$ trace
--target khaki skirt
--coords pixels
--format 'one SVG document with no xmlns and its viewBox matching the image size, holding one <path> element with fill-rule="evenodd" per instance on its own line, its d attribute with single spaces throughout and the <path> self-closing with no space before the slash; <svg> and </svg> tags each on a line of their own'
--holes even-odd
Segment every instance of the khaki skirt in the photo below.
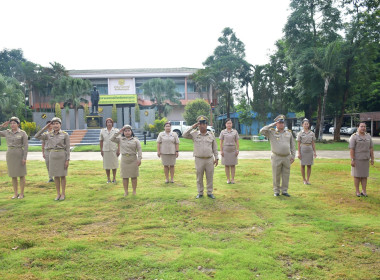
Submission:
<svg viewBox="0 0 380 280">
<path fill-rule="evenodd" d="M 167 166 L 175 166 L 176 162 L 176 155 L 174 154 L 161 154 L 161 159 L 162 165 Z"/>
<path fill-rule="evenodd" d="M 368 159 L 366 160 L 355 160 L 355 167 L 351 167 L 351 175 L 354 177 L 369 177 L 369 161 Z"/>
<path fill-rule="evenodd" d="M 21 177 L 26 176 L 27 172 L 26 171 L 26 164 L 22 166 L 22 163 L 24 151 L 22 148 L 9 148 L 9 146 L 6 154 L 6 158 L 8 170 L 8 173 L 9 177 Z"/>
<path fill-rule="evenodd" d="M 66 160 L 66 152 L 64 151 L 57 151 L 59 152 L 54 151 L 50 151 L 49 160 L 49 177 L 58 177 L 67 176 L 67 172 L 68 170 L 64 168 L 64 167 Z"/>
<path fill-rule="evenodd" d="M 139 175 L 139 167 L 137 164 L 137 157 L 136 155 L 124 154 L 121 156 L 120 173 L 120 177 L 123 178 L 137 178 Z"/>
<path fill-rule="evenodd" d="M 238 158 L 236 155 L 236 146 L 234 145 L 223 145 L 223 148 L 224 156 L 222 156 L 222 164 L 226 166 L 233 166 L 238 164 Z"/>
<path fill-rule="evenodd" d="M 106 151 L 104 152 L 103 153 L 103 169 L 109 170 L 112 169 L 117 169 L 118 167 L 118 158 L 116 154 L 116 152 L 112 151 Z"/>
<path fill-rule="evenodd" d="M 301 165 L 305 166 L 306 165 L 313 165 L 313 159 L 314 161 L 313 153 L 313 149 L 311 145 L 301 145 Z"/>
</svg>

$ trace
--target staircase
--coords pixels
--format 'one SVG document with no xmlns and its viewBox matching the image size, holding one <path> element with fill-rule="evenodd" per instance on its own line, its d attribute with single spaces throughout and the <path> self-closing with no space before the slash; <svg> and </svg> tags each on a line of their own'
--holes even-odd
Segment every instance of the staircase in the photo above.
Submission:
<svg viewBox="0 0 380 280">
<path fill-rule="evenodd" d="M 87 130 L 65 130 L 70 136 L 70 146 L 85 145 L 99 145 L 99 139 L 100 129 L 91 129 Z M 41 141 L 33 137 L 29 141 L 29 146 L 41 146 Z M 136 137 L 141 141 L 145 140 L 144 139 L 143 131 L 141 130 L 134 130 L 135 137 Z M 157 140 L 150 137 L 146 137 L 147 142 L 148 141 L 154 141 Z"/>
</svg>

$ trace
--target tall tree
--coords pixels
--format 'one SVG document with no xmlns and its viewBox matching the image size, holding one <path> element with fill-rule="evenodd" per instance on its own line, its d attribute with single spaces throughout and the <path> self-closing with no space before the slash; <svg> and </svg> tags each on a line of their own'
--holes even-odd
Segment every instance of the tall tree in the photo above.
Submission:
<svg viewBox="0 0 380 280">
<path fill-rule="evenodd" d="M 341 66 L 340 46 L 341 42 L 339 41 L 335 41 L 330 43 L 327 47 L 317 50 L 316 56 L 314 60 L 313 65 L 318 71 L 324 81 L 324 84 L 322 100 L 320 108 L 320 113 L 318 117 L 319 124 L 317 122 L 317 126 L 319 125 L 319 129 L 317 137 L 321 140 L 323 137 L 323 132 L 324 122 L 326 103 L 328 92 L 329 86 L 332 79 L 336 76 L 338 71 Z"/>
<path fill-rule="evenodd" d="M 180 104 L 180 100 L 181 94 L 176 91 L 176 85 L 174 81 L 170 79 L 166 79 L 154 78 L 144 83 L 141 87 L 145 95 L 151 97 L 151 100 L 155 105 L 157 107 L 159 120 L 161 119 L 163 114 L 168 111 L 168 107 L 172 107 L 170 103 Z"/>
<path fill-rule="evenodd" d="M 13 116 L 18 116 L 22 121 L 24 115 L 22 110 L 25 110 L 24 103 L 24 94 L 22 90 L 22 87 L 18 81 L 14 78 L 5 77 L 0 74 L 0 122 L 2 122 L 9 118 Z"/>
<path fill-rule="evenodd" d="M 312 63 L 315 59 L 315 54 L 318 49 L 326 47 L 330 43 L 338 39 L 340 30 L 342 26 L 339 11 L 332 0 L 292 0 L 290 6 L 292 11 L 284 28 L 287 53 L 289 61 L 289 70 L 295 81 L 293 90 L 297 105 L 296 107 L 304 109 L 306 115 L 312 115 L 310 104 L 318 104 L 319 120 L 322 107 L 323 89 L 324 82 L 317 70 Z"/>
<path fill-rule="evenodd" d="M 224 102 L 227 115 L 227 117 L 230 117 L 230 112 L 233 105 L 234 95 L 241 84 L 247 84 L 248 77 L 251 66 L 245 59 L 245 45 L 236 35 L 231 28 L 227 27 L 222 30 L 222 36 L 218 38 L 220 45 L 216 47 L 212 55 L 207 58 L 203 64 L 205 66 L 205 70 L 200 71 L 198 76 L 205 75 L 204 81 L 209 81 L 218 93 L 219 98 Z"/>
</svg>

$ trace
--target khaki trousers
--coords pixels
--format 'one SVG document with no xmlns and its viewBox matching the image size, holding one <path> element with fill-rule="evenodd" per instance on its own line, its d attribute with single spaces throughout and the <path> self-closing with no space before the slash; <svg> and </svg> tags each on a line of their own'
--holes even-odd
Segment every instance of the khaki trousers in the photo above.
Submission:
<svg viewBox="0 0 380 280">
<path fill-rule="evenodd" d="M 285 156 L 279 156 L 272 153 L 271 158 L 272 167 L 273 181 L 273 189 L 274 193 L 280 193 L 280 191 L 283 193 L 287 193 L 288 189 L 290 172 L 290 163 L 291 155 Z M 281 180 L 282 177 L 282 183 L 280 186 Z"/>
<path fill-rule="evenodd" d="M 44 151 L 45 159 L 46 166 L 48 171 L 49 171 L 49 159 L 50 151 L 49 151 L 45 149 Z"/>
<path fill-rule="evenodd" d="M 207 194 L 212 194 L 213 190 L 213 185 L 214 163 L 214 159 L 213 157 L 207 158 L 203 158 L 195 157 L 195 165 L 197 177 L 197 186 L 198 194 L 204 195 L 203 194 L 204 190 L 204 186 L 203 179 L 204 173 L 206 173 L 207 189 Z"/>
</svg>

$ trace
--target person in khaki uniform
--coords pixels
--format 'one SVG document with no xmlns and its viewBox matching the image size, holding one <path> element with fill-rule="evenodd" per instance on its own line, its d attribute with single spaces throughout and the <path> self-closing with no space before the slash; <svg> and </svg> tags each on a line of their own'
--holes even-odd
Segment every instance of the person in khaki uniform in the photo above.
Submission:
<svg viewBox="0 0 380 280">
<path fill-rule="evenodd" d="M 65 200 L 66 178 L 69 164 L 70 156 L 70 139 L 68 133 L 61 130 L 61 118 L 55 117 L 51 120 L 51 124 L 54 130 L 48 133 L 42 133 L 47 129 L 50 124 L 48 124 L 37 133 L 34 137 L 40 140 L 46 141 L 48 146 L 50 150 L 49 159 L 49 176 L 54 177 L 55 184 L 57 193 L 55 200 Z"/>
<path fill-rule="evenodd" d="M 351 174 L 354 178 L 354 183 L 356 191 L 356 196 L 358 197 L 362 196 L 367 197 L 366 186 L 367 188 L 367 177 L 369 177 L 369 160 L 371 160 L 371 165 L 374 165 L 374 158 L 373 143 L 372 139 L 370 135 L 366 133 L 366 123 L 362 122 L 358 124 L 357 132 L 353 134 L 350 138 L 349 143 L 351 162 Z M 362 186 L 362 192 L 359 191 L 360 182 Z"/>
<path fill-rule="evenodd" d="M 11 117 L 10 120 L 2 124 L 0 128 L 6 128 L 9 123 L 11 128 L 4 131 L 0 131 L 0 137 L 5 137 L 7 142 L 7 148 L 6 159 L 8 170 L 8 176 L 12 178 L 12 182 L 14 193 L 12 199 L 18 198 L 23 199 L 24 197 L 25 177 L 27 173 L 26 168 L 26 164 L 28 149 L 28 137 L 25 131 L 19 129 L 20 121 L 17 117 Z M 18 181 L 17 177 L 21 178 L 20 179 L 20 195 L 18 192 Z"/>
<path fill-rule="evenodd" d="M 49 144 L 48 142 L 43 140 L 42 143 L 42 153 L 44 160 L 45 158 L 45 163 L 48 171 L 49 173 L 49 159 L 51 147 L 50 149 Z M 53 130 L 51 125 L 49 125 L 47 129 L 48 129 L 48 131 L 44 133 L 46 134 L 50 133 Z M 49 176 L 49 178 L 48 182 L 54 182 L 54 180 L 53 178 Z M 51 121 L 47 121 L 46 124 L 51 124 Z"/>
<path fill-rule="evenodd" d="M 100 141 L 100 148 L 101 154 L 103 158 L 103 167 L 106 171 L 107 179 L 107 184 L 111 182 L 110 174 L 110 170 L 112 169 L 113 177 L 112 183 L 116 183 L 116 174 L 118 166 L 118 158 L 120 154 L 120 146 L 116 144 L 110 140 L 113 135 L 119 131 L 118 129 L 113 127 L 113 122 L 112 118 L 106 118 L 106 127 L 101 130 L 99 139 Z"/>
<path fill-rule="evenodd" d="M 128 195 L 129 178 L 131 178 L 132 185 L 133 191 L 133 195 L 136 195 L 137 183 L 137 178 L 139 175 L 139 166 L 141 165 L 142 155 L 142 151 L 140 141 L 135 137 L 130 125 L 125 125 L 121 130 L 113 135 L 110 140 L 116 143 L 120 144 L 121 158 L 120 173 L 121 178 L 123 178 L 124 196 Z M 121 137 L 117 136 L 121 135 Z"/>
<path fill-rule="evenodd" d="M 235 179 L 235 167 L 238 163 L 239 145 L 239 135 L 237 131 L 232 128 L 233 124 L 231 119 L 227 118 L 225 124 L 227 129 L 222 130 L 219 137 L 220 141 L 220 147 L 222 159 L 222 165 L 225 165 L 225 171 L 227 178 L 227 184 L 235 184 L 234 177 Z"/>
<path fill-rule="evenodd" d="M 170 174 L 170 182 L 174 184 L 174 176 L 176 160 L 179 154 L 179 143 L 178 134 L 175 132 L 171 132 L 171 123 L 167 122 L 164 126 L 165 131 L 159 133 L 157 140 L 157 156 L 161 158 L 162 164 L 164 167 L 164 172 L 166 179 L 165 183 L 169 183 L 169 172 Z"/>
<path fill-rule="evenodd" d="M 288 193 L 288 188 L 290 172 L 290 167 L 294 160 L 295 156 L 295 152 L 294 141 L 292 133 L 290 130 L 285 130 L 285 115 L 279 115 L 274 119 L 274 123 L 263 127 L 259 132 L 268 138 L 271 144 L 271 149 L 272 153 L 271 157 L 273 180 L 273 184 L 274 196 L 279 196 L 281 191 L 282 195 L 289 197 L 291 196 Z M 282 177 L 282 183 L 280 186 L 281 179 Z M 276 126 L 277 129 L 272 128 Z"/>
<path fill-rule="evenodd" d="M 218 164 L 218 153 L 216 140 L 214 134 L 211 132 L 207 131 L 207 123 L 208 119 L 204 116 L 200 116 L 197 118 L 197 122 L 183 133 L 183 137 L 188 139 L 192 139 L 194 143 L 194 150 L 193 154 L 195 158 L 195 163 L 197 178 L 197 184 L 198 194 L 196 197 L 197 199 L 203 197 L 204 188 L 203 179 L 204 173 L 206 173 L 207 187 L 207 196 L 215 200 L 215 196 L 213 194 L 213 182 L 214 166 L 216 167 Z M 198 126 L 200 130 L 195 130 Z"/>
<path fill-rule="evenodd" d="M 309 130 L 310 126 L 309 120 L 305 118 L 302 122 L 303 130 L 299 132 L 297 136 L 298 146 L 298 157 L 301 161 L 301 172 L 303 179 L 303 183 L 306 185 L 310 185 L 311 166 L 313 165 L 313 159 L 317 156 L 315 146 L 315 140 L 316 140 L 314 132 Z M 307 176 L 305 179 L 305 166 L 307 166 Z"/>
</svg>

